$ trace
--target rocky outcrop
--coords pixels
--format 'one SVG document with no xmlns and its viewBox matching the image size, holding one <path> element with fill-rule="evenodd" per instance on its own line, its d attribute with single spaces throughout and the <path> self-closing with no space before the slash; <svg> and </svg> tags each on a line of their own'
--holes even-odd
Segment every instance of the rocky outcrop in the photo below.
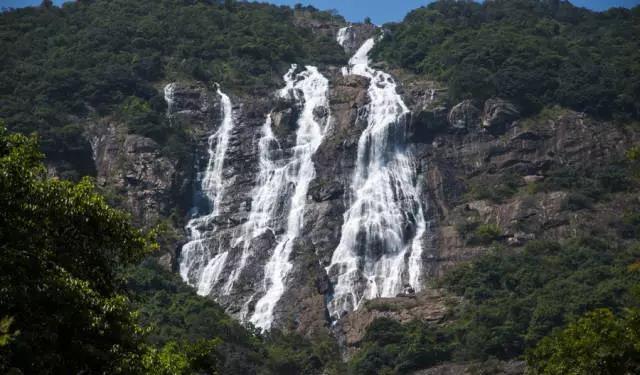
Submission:
<svg viewBox="0 0 640 375">
<path fill-rule="evenodd" d="M 403 95 L 403 99 L 411 108 L 411 118 L 408 129 L 409 132 L 408 137 L 411 143 L 431 143 L 436 135 L 447 128 L 447 92 L 449 91 L 438 82 L 421 79 L 412 75 L 408 75 L 404 72 L 400 71 L 393 72 L 403 84 L 399 90 Z"/>
<path fill-rule="evenodd" d="M 167 217 L 176 204 L 173 194 L 177 174 L 176 169 L 176 163 L 161 154 L 158 144 L 151 139 L 133 134 L 126 134 L 126 130 L 121 124 L 111 123 L 97 123 L 90 128 L 90 140 L 97 172 L 97 184 L 106 190 L 111 198 L 122 199 L 121 204 L 130 212 L 138 223 L 147 226 L 155 224 L 160 218 Z"/>
<path fill-rule="evenodd" d="M 505 131 L 507 126 L 513 121 L 517 119 L 520 115 L 519 111 L 514 104 L 502 99 L 496 98 L 486 100 L 482 117 L 482 126 L 494 135 Z"/>
<path fill-rule="evenodd" d="M 551 191 L 536 189 L 558 170 L 587 170 L 606 166 L 624 157 L 624 153 L 634 142 L 624 130 L 610 123 L 596 121 L 570 111 L 562 111 L 551 117 L 513 121 L 515 114 L 509 104 L 489 100 L 486 106 L 485 120 L 492 124 L 501 123 L 504 128 L 500 134 L 493 134 L 474 127 L 463 133 L 442 131 L 431 144 L 422 144 L 417 148 L 425 170 L 425 200 L 432 203 L 435 232 L 435 256 L 429 260 L 429 269 L 433 278 L 441 275 L 452 266 L 486 251 L 490 244 L 481 245 L 470 242 L 466 229 L 485 224 L 497 225 L 501 234 L 500 241 L 509 246 L 521 246 L 533 239 L 560 239 L 569 237 L 581 231 L 605 227 L 614 216 L 609 216 L 613 202 L 599 204 L 597 209 L 569 210 L 566 205 L 569 193 L 561 190 Z"/>
<path fill-rule="evenodd" d="M 410 293 L 398 296 L 395 298 L 381 298 L 368 301 L 359 309 L 349 314 L 340 321 L 337 329 L 340 331 L 340 336 L 344 338 L 344 343 L 351 351 L 358 346 L 360 342 L 364 337 L 367 327 L 375 320 L 379 318 L 386 318 L 396 320 L 402 323 L 406 323 L 414 320 L 418 320 L 435 323 L 440 322 L 445 316 L 447 309 L 447 304 L 453 302 L 453 298 L 447 296 L 439 290 L 435 290 L 431 289 L 417 294 Z"/>
<path fill-rule="evenodd" d="M 480 122 L 480 110 L 474 105 L 472 100 L 464 100 L 453 107 L 450 111 L 447 118 L 449 123 L 453 128 L 460 129 L 468 129 L 476 127 Z"/>
<path fill-rule="evenodd" d="M 468 375 L 481 374 L 504 375 L 521 375 L 525 373 L 526 365 L 525 361 L 508 361 L 491 360 L 481 363 L 458 364 L 452 363 L 447 363 L 424 370 L 421 370 L 413 373 L 412 375 Z"/>
<path fill-rule="evenodd" d="M 375 25 L 371 24 L 353 24 L 344 30 L 342 45 L 349 56 L 353 55 L 364 42 L 368 39 L 374 36 L 380 32 L 380 31 Z M 335 35 L 334 38 L 339 36 Z"/>
</svg>

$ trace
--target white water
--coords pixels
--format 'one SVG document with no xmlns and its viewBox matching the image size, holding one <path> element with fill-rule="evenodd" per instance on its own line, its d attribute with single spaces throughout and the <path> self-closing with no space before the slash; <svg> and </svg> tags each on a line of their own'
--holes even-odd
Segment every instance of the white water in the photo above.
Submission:
<svg viewBox="0 0 640 375">
<path fill-rule="evenodd" d="M 368 93 L 371 100 L 368 110 L 368 125 L 359 139 L 356 168 L 351 185 L 350 207 L 345 214 L 340 243 L 334 252 L 327 271 L 334 287 L 334 292 L 328 304 L 328 310 L 333 319 L 339 318 L 344 312 L 357 309 L 363 300 L 381 297 L 392 297 L 402 292 L 405 285 L 409 285 L 415 290 L 421 290 L 422 261 L 423 245 L 421 240 L 426 228 L 417 181 L 416 166 L 412 156 L 405 148 L 406 121 L 410 111 L 396 90 L 397 85 L 389 74 L 369 68 L 368 55 L 376 42 L 373 38 L 366 41 L 351 59 L 348 68 L 342 71 L 346 74 L 355 74 L 370 78 Z"/>
<path fill-rule="evenodd" d="M 245 243 L 245 248 L 239 269 L 244 268 L 248 255 L 248 244 L 252 239 L 266 231 L 273 230 L 272 225 L 286 215 L 286 229 L 284 233 L 276 236 L 276 246 L 264 270 L 262 297 L 257 301 L 253 315 L 249 319 L 255 326 L 266 330 L 270 328 L 273 321 L 274 309 L 285 291 L 287 277 L 292 267 L 289 260 L 295 239 L 299 236 L 302 227 L 309 184 L 315 176 L 315 170 L 312 158 L 322 141 L 330 120 L 330 115 L 318 120 L 313 111 L 320 106 L 328 110 L 328 81 L 315 67 L 307 66 L 305 71 L 295 74 L 295 64 L 284 78 L 287 86 L 278 93 L 282 97 L 295 99 L 303 105 L 297 124 L 296 141 L 291 158 L 281 159 L 282 153 L 271 129 L 270 116 L 263 127 L 263 136 L 260 142 L 260 170 L 249 220 L 245 223 L 243 235 L 239 240 Z M 284 197 L 289 200 L 282 203 Z M 234 272 L 236 279 L 239 272 Z"/>
<path fill-rule="evenodd" d="M 172 112 L 173 107 L 175 100 L 174 101 L 175 87 L 175 83 L 168 83 L 164 88 L 164 97 L 165 101 L 167 104 L 167 116 L 170 117 Z"/>
<path fill-rule="evenodd" d="M 274 226 L 282 196 L 286 194 L 286 171 L 285 166 L 281 166 L 274 158 L 274 152 L 280 148 L 271 128 L 272 123 L 271 114 L 269 114 L 262 128 L 262 136 L 259 142 L 259 171 L 255 187 L 251 195 L 253 197 L 250 214 L 247 221 L 242 227 L 242 234 L 233 241 L 232 246 L 244 245 L 239 263 L 234 268 L 223 289 L 224 294 L 229 294 L 247 264 L 249 257 L 253 255 L 250 251 L 250 245 L 252 240 L 267 231 L 275 232 Z"/>
<path fill-rule="evenodd" d="M 222 174 L 227 150 L 234 125 L 231 99 L 218 88 L 217 92 L 221 99 L 221 109 L 223 121 L 217 132 L 210 136 L 208 140 L 209 161 L 201 185 L 202 191 L 208 199 L 211 209 L 209 213 L 203 216 L 196 217 L 189 221 L 186 227 L 190 241 L 183 246 L 180 261 L 180 274 L 183 280 L 189 284 L 196 287 L 199 295 L 208 295 L 219 278 L 225 264 L 228 253 L 227 249 L 216 248 L 214 252 L 209 246 L 212 242 L 211 238 L 214 232 L 213 221 L 219 212 L 219 205 L 224 192 L 224 183 Z"/>
<path fill-rule="evenodd" d="M 348 41 L 353 38 L 353 32 L 351 26 L 346 27 L 342 28 L 338 31 L 337 37 L 337 40 L 338 44 L 344 47 L 347 41 Z"/>
</svg>

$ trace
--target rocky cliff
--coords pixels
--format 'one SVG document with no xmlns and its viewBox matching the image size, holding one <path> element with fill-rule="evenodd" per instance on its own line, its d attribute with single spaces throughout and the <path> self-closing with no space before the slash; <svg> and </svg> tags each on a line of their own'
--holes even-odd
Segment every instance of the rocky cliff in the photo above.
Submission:
<svg viewBox="0 0 640 375">
<path fill-rule="evenodd" d="M 598 210 L 572 205 L 575 193 L 554 182 L 562 172 L 586 173 L 590 170 L 605 170 L 623 155 L 637 137 L 616 124 L 594 120 L 580 113 L 554 108 L 534 117 L 522 118 L 516 105 L 496 97 L 481 103 L 471 100 L 451 104 L 445 84 L 419 79 L 402 71 L 393 71 L 399 92 L 410 110 L 407 125 L 407 148 L 414 156 L 426 228 L 422 234 L 424 280 L 426 285 L 451 267 L 487 251 L 494 243 L 517 247 L 533 239 L 569 237 L 580 231 L 605 230 L 607 222 L 629 198 L 623 194 L 607 201 L 594 202 Z M 356 347 L 365 327 L 376 317 L 441 320 L 446 297 L 431 289 L 417 294 L 411 288 L 398 297 L 369 301 L 362 309 L 344 316 L 338 324 L 332 322 L 326 307 L 335 287 L 326 271 L 340 242 L 344 216 L 350 204 L 350 186 L 356 167 L 359 139 L 368 125 L 367 120 L 371 107 L 370 80 L 360 75 L 343 75 L 339 66 L 324 66 L 320 72 L 328 81 L 327 105 L 313 108 L 314 121 L 328 121 L 322 141 L 312 157 L 315 173 L 307 189 L 302 227 L 292 242 L 284 289 L 273 311 L 275 326 L 311 334 L 333 328 L 346 345 Z M 306 101 L 272 92 L 240 93 L 229 93 L 234 124 L 222 168 L 224 189 L 208 228 L 207 256 L 190 265 L 195 269 L 203 270 L 214 257 L 228 251 L 217 280 L 205 291 L 237 318 L 247 320 L 266 288 L 265 269 L 287 227 L 287 216 L 294 185 L 284 189 L 273 220 L 268 223 L 268 229 L 246 243 L 239 240 L 256 204 L 256 186 L 261 169 L 260 151 L 267 117 L 274 137 L 271 147 L 273 163 L 286 164 L 296 153 L 297 134 Z M 88 128 L 99 185 L 114 192 L 140 223 L 151 225 L 175 212 L 181 218 L 174 223 L 182 238 L 169 245 L 163 263 L 177 272 L 181 259 L 180 248 L 190 237 L 180 228 L 191 218 L 211 212 L 212 208 L 202 187 L 203 175 L 214 148 L 210 136 L 218 131 L 224 116 L 217 90 L 196 82 L 165 82 L 172 85 L 167 100 L 171 126 L 187 129 L 192 153 L 189 160 L 174 160 L 159 153 L 157 144 L 149 138 L 126 134 L 123 125 L 107 119 Z M 343 35 L 345 50 L 350 56 L 375 30 L 369 25 L 355 26 Z M 338 24 L 321 30 L 339 36 Z M 198 279 L 186 279 L 197 287 Z"/>
</svg>

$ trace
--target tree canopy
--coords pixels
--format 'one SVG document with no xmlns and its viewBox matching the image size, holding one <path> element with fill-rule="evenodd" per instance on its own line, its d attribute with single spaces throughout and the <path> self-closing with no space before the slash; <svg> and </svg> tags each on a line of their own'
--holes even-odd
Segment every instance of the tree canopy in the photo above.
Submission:
<svg viewBox="0 0 640 375">
<path fill-rule="evenodd" d="M 640 119 L 640 10 L 639 6 L 632 9 L 614 8 L 604 12 L 594 12 L 573 6 L 569 1 L 549 0 L 497 0 L 480 3 L 472 1 L 441 0 L 411 12 L 401 23 L 386 25 L 391 30 L 374 51 L 377 58 L 448 84 L 452 99 L 456 101 L 470 98 L 482 100 L 494 96 L 515 101 L 525 114 L 535 113 L 545 106 L 556 104 L 597 116 L 630 119 Z"/>
<path fill-rule="evenodd" d="M 77 184 L 55 179 L 47 179 L 35 138 L 9 133 L 0 126 L 0 286 L 0 310 L 6 323 L 4 344 L 0 349 L 0 371 L 4 372 L 13 366 L 27 373 L 69 372 L 76 373 L 85 371 L 98 372 L 127 373 L 131 359 L 141 354 L 141 332 L 135 324 L 135 317 L 130 310 L 128 299 L 117 276 L 117 267 L 138 262 L 151 247 L 151 243 L 145 235 L 131 225 L 126 214 L 108 207 L 103 198 L 96 194 L 90 181 L 86 179 Z"/>
<path fill-rule="evenodd" d="M 592 311 L 566 327 L 543 339 L 536 348 L 528 353 L 527 358 L 532 374 L 537 375 L 568 375 L 597 374 L 602 375 L 633 374 L 640 370 L 640 310 L 636 308 L 623 311 L 622 315 L 616 316 L 610 309 L 600 309 Z"/>
</svg>

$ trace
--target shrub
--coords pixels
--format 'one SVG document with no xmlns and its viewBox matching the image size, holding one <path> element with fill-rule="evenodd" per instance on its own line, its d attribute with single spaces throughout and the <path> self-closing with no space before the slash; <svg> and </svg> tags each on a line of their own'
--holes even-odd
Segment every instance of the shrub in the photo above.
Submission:
<svg viewBox="0 0 640 375">
<path fill-rule="evenodd" d="M 583 209 L 590 209 L 593 204 L 593 200 L 590 198 L 578 192 L 571 192 L 562 204 L 562 209 L 568 210 L 575 211 Z"/>
<path fill-rule="evenodd" d="M 538 345 L 527 353 L 527 363 L 532 374 L 537 375 L 583 374 L 631 374 L 640 372 L 640 309 L 628 309 L 619 316 L 615 316 L 611 309 L 599 309 L 590 312 L 561 330 L 557 331 L 540 341 Z"/>
<path fill-rule="evenodd" d="M 469 238 L 468 242 L 471 244 L 480 244 L 485 245 L 500 239 L 502 235 L 501 230 L 499 226 L 495 224 L 481 224 L 473 231 L 473 235 Z"/>
</svg>

